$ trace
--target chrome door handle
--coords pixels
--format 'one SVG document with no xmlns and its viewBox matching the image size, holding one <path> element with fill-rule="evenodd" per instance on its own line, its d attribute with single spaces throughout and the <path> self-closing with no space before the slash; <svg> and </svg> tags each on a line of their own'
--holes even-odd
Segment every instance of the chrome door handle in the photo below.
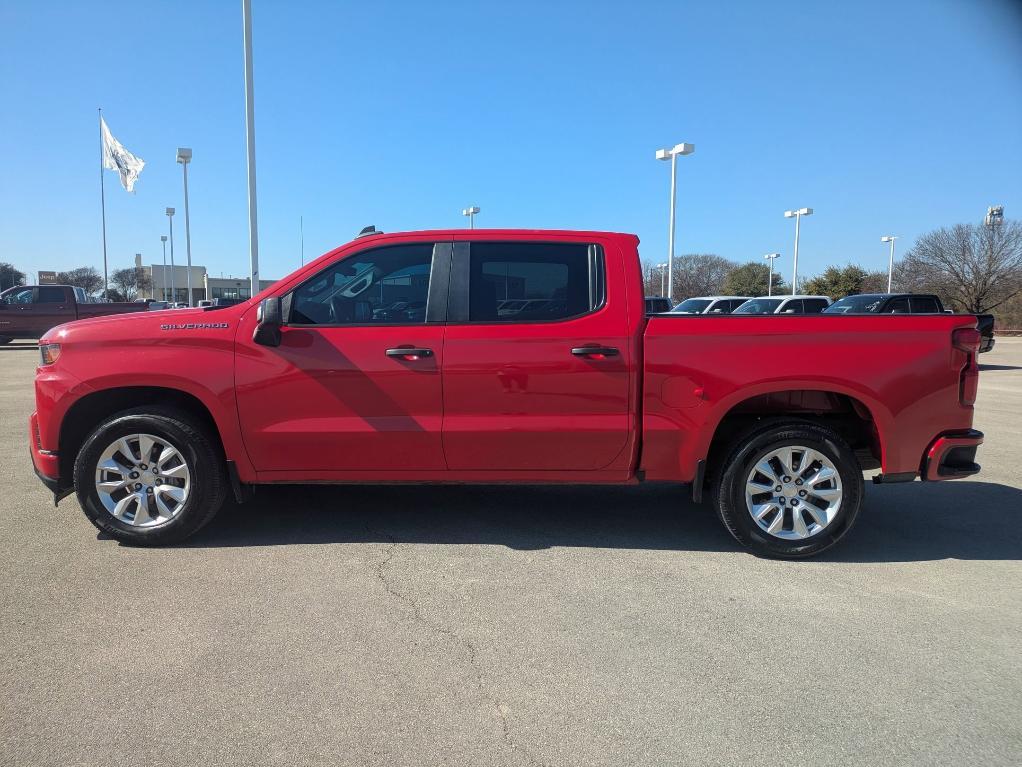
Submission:
<svg viewBox="0 0 1022 767">
<path fill-rule="evenodd" d="M 419 348 L 400 347 L 396 348 L 391 348 L 386 350 L 386 356 L 408 360 L 416 360 L 433 356 L 433 350 L 426 348 Z"/>
<path fill-rule="evenodd" d="M 619 354 L 619 349 L 612 347 L 590 346 L 584 346 L 582 347 L 575 347 L 571 349 L 571 353 L 576 356 L 589 357 L 595 357 L 602 358 L 616 356 Z"/>
</svg>

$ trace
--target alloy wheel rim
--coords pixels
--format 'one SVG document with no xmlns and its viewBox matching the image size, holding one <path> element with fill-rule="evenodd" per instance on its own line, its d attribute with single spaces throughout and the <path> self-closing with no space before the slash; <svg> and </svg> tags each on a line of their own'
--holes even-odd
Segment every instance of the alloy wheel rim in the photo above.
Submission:
<svg viewBox="0 0 1022 767">
<path fill-rule="evenodd" d="M 100 501 L 108 513 L 119 521 L 134 527 L 153 527 L 165 524 L 177 516 L 188 499 L 191 483 L 191 471 L 181 451 L 165 439 L 151 434 L 140 433 L 123 436 L 111 443 L 101 454 L 96 466 L 95 487 Z"/>
<path fill-rule="evenodd" d="M 745 487 L 745 497 L 747 509 L 757 527 L 772 536 L 784 540 L 802 540 L 820 533 L 831 524 L 839 512 L 843 496 L 840 474 L 832 460 L 822 453 L 806 446 L 794 445 L 769 450 L 758 459 L 747 476 Z"/>
</svg>

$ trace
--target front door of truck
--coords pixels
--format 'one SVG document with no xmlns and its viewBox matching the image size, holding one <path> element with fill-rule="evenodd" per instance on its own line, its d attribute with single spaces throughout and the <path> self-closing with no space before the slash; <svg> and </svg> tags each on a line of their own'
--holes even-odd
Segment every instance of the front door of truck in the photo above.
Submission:
<svg viewBox="0 0 1022 767">
<path fill-rule="evenodd" d="M 442 400 L 440 375 L 444 357 L 444 328 L 440 309 L 445 309 L 450 243 L 397 242 L 364 248 L 341 258 L 294 288 L 284 298 L 285 322 L 279 347 L 260 346 L 251 340 L 251 330 L 239 329 L 236 377 L 239 414 L 249 458 L 259 472 L 315 472 L 327 478 L 338 472 L 359 471 L 364 479 L 374 473 L 445 470 L 441 439 Z"/>
<path fill-rule="evenodd" d="M 3 335 L 4 324 L 14 329 L 16 335 L 23 338 L 38 338 L 51 328 L 75 318 L 73 311 L 69 313 L 66 289 L 60 286 L 38 286 L 25 288 L 9 292 L 4 297 L 3 319 L 7 323 L 0 323 L 0 335 Z"/>
<path fill-rule="evenodd" d="M 509 239 L 505 241 L 472 240 L 455 243 L 444 357 L 444 451 L 451 471 L 595 471 L 609 467 L 625 452 L 634 425 L 630 419 L 630 371 L 634 367 L 624 291 L 607 296 L 606 283 L 623 286 L 620 259 L 605 259 L 601 245 L 567 240 Z M 614 273 L 606 274 L 606 264 L 613 264 Z"/>
</svg>

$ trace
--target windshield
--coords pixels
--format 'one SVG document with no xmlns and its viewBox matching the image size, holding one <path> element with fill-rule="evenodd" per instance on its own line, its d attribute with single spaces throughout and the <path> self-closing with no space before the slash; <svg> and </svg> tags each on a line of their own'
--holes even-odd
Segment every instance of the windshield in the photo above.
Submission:
<svg viewBox="0 0 1022 767">
<path fill-rule="evenodd" d="M 857 295 L 855 296 L 850 296 L 840 299 L 824 310 L 824 313 L 873 313 L 877 312 L 885 296 L 870 295 Z"/>
<path fill-rule="evenodd" d="M 767 298 L 761 299 L 750 299 L 734 310 L 733 314 L 770 314 L 774 312 L 780 304 L 782 299 Z"/>
<path fill-rule="evenodd" d="M 701 313 L 711 304 L 711 300 L 705 299 L 690 298 L 683 301 L 673 308 L 671 312 L 694 313 Z"/>
</svg>

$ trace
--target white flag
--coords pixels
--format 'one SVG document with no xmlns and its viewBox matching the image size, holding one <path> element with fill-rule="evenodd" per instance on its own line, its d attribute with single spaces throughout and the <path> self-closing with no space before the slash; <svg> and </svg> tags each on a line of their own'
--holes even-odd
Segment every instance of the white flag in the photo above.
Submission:
<svg viewBox="0 0 1022 767">
<path fill-rule="evenodd" d="M 134 155 L 123 147 L 117 139 L 113 137 L 104 119 L 101 116 L 103 168 L 118 171 L 123 188 L 129 192 L 133 192 L 133 187 L 145 164 L 144 160 Z"/>
</svg>

